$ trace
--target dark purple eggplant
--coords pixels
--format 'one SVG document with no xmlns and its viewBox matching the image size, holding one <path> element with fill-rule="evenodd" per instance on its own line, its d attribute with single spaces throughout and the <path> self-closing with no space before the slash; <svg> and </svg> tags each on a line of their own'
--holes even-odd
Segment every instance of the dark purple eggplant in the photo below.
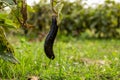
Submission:
<svg viewBox="0 0 120 80">
<path fill-rule="evenodd" d="M 54 53 L 53 48 L 54 41 L 56 37 L 58 30 L 57 21 L 56 17 L 57 19 L 57 16 L 52 16 L 52 22 L 49 33 L 48 34 L 45 40 L 44 46 L 44 50 L 46 55 L 48 58 L 53 60 L 55 57 Z"/>
</svg>

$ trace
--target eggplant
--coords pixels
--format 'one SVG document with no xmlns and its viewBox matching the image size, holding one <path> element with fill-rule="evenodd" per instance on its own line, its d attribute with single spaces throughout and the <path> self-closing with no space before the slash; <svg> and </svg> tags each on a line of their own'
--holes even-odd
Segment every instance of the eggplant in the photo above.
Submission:
<svg viewBox="0 0 120 80">
<path fill-rule="evenodd" d="M 53 49 L 53 45 L 58 31 L 57 20 L 57 16 L 52 16 L 52 22 L 49 33 L 48 34 L 45 40 L 44 47 L 44 51 L 46 55 L 48 58 L 53 60 L 55 57 Z"/>
</svg>

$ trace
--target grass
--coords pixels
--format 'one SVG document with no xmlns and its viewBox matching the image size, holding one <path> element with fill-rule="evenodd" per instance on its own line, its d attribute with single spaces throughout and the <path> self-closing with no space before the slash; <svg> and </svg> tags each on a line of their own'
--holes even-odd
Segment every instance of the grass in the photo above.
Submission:
<svg viewBox="0 0 120 80">
<path fill-rule="evenodd" d="M 27 41 L 23 38 L 22 38 L 18 41 L 13 43 L 13 45 L 15 49 L 15 55 L 18 59 L 20 62 L 20 64 L 15 65 L 8 62 L 6 62 L 2 60 L 0 60 L 1 65 L 0 66 L 0 76 L 2 80 L 6 79 L 11 80 L 9 79 L 18 80 L 28 80 L 26 79 L 30 76 L 37 76 L 42 80 L 116 80 L 120 79 L 120 42 L 119 40 L 111 39 L 107 40 L 103 39 L 102 40 L 96 39 L 80 39 L 61 37 L 63 39 L 57 39 L 54 45 L 54 51 L 56 56 L 55 60 L 50 61 L 45 55 L 43 47 L 44 41 L 38 42 L 39 41 L 29 42 Z"/>
</svg>

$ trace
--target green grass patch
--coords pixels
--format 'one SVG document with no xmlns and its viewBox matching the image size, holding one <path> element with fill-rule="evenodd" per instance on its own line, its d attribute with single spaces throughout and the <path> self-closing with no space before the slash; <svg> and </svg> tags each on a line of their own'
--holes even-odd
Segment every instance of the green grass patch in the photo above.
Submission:
<svg viewBox="0 0 120 80">
<path fill-rule="evenodd" d="M 77 39 L 73 38 L 59 39 L 56 40 L 54 46 L 54 50 L 56 58 L 55 59 L 50 61 L 45 55 L 43 47 L 44 43 L 44 41 L 40 42 L 37 41 L 29 42 L 23 38 L 18 41 L 14 43 L 13 44 L 13 45 L 15 49 L 15 55 L 18 59 L 20 62 L 20 64 L 15 65 L 8 62 L 6 62 L 2 60 L 0 60 L 1 65 L 0 66 L 0 78 L 4 80 L 4 79 L 8 79 L 8 80 L 12 79 L 17 80 L 27 80 L 27 77 L 30 76 L 38 76 L 40 79 L 45 80 L 116 80 L 120 79 L 120 40 L 111 39 L 109 40 L 101 39 L 103 40 L 93 39 L 94 40 L 90 39 L 91 40 L 85 39 Z"/>
</svg>

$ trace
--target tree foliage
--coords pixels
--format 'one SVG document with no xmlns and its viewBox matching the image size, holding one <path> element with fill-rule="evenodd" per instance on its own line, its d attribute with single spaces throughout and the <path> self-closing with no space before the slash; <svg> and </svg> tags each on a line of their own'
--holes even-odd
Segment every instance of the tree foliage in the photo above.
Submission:
<svg viewBox="0 0 120 80">
<path fill-rule="evenodd" d="M 107 1 L 103 4 L 99 5 L 95 8 L 87 7 L 89 8 L 84 8 L 84 5 L 81 3 L 77 2 L 71 3 L 67 3 L 64 7 L 63 13 L 64 17 L 64 20 L 63 18 L 61 26 L 61 31 L 66 30 L 67 34 L 73 34 L 78 35 L 87 30 L 88 30 L 94 35 L 92 36 L 99 37 L 106 37 L 104 38 L 111 37 L 119 37 L 120 33 L 119 31 L 120 29 L 120 3 L 116 3 L 113 1 Z M 69 5 L 69 9 L 68 7 Z"/>
<path fill-rule="evenodd" d="M 75 35 L 77 36 L 82 34 L 83 33 L 87 33 L 85 32 L 89 31 L 89 34 L 95 37 L 101 37 L 105 38 L 112 37 L 119 38 L 120 34 L 120 3 L 116 3 L 115 1 L 108 1 L 108 0 L 104 2 L 104 4 L 97 5 L 96 8 L 92 8 L 92 7 L 85 8 L 85 4 L 82 3 L 82 0 L 77 0 L 73 2 L 70 2 L 66 0 L 62 0 L 62 2 L 64 5 L 64 6 L 61 12 L 63 20 L 62 18 L 60 25 L 59 23 L 60 28 L 60 32 L 69 35 Z M 32 21 L 33 23 L 40 28 L 40 30 L 44 30 L 48 29 L 48 24 L 49 26 L 50 22 L 49 18 L 51 14 L 49 11 L 50 11 L 49 4 L 45 3 L 41 4 L 42 3 L 39 3 L 35 5 L 34 4 L 33 9 L 35 9 L 35 13 L 32 13 L 32 16 L 30 20 L 33 18 L 37 21 Z M 33 22 L 38 22 L 36 23 Z"/>
</svg>

